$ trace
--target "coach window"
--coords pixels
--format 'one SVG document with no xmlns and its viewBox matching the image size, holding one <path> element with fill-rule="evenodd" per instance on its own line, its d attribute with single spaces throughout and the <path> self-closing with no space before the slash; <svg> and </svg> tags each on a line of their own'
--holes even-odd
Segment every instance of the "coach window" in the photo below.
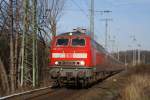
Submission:
<svg viewBox="0 0 150 100">
<path fill-rule="evenodd" d="M 72 40 L 72 46 L 84 46 L 85 44 L 85 39 L 75 38 L 73 39 Z"/>
<path fill-rule="evenodd" d="M 67 46 L 68 44 L 69 39 L 63 38 L 59 38 L 61 39 L 57 39 L 56 45 L 59 46 Z"/>
</svg>

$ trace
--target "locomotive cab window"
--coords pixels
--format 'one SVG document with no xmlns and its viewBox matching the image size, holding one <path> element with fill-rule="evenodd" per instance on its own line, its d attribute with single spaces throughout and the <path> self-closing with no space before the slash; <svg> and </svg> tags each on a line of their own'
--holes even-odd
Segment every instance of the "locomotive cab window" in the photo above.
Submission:
<svg viewBox="0 0 150 100">
<path fill-rule="evenodd" d="M 57 38 L 56 45 L 59 46 L 67 46 L 69 41 L 69 39 L 63 38 L 59 38 L 58 40 Z"/>
<path fill-rule="evenodd" d="M 76 38 L 72 39 L 72 46 L 85 46 L 85 39 L 79 38 Z"/>
</svg>

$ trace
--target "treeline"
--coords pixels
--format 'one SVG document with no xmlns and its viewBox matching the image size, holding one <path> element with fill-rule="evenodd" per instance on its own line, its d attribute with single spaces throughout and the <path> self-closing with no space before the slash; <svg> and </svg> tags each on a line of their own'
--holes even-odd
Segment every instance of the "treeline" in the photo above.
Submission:
<svg viewBox="0 0 150 100">
<path fill-rule="evenodd" d="M 39 68 L 38 71 L 38 83 L 39 83 L 38 87 L 46 85 L 48 85 L 49 78 L 48 73 L 48 63 L 49 47 L 49 43 L 52 37 L 56 35 L 57 27 L 58 20 L 60 19 L 63 9 L 64 5 L 64 0 L 0 0 L 0 96 L 1 96 L 29 89 L 33 88 L 21 87 L 20 82 L 20 77 L 21 71 L 20 73 L 21 65 L 21 53 L 23 36 L 23 32 L 29 32 L 24 34 L 30 37 L 36 29 L 37 48 L 37 52 L 38 58 L 37 60 Z M 32 21 L 35 20 L 35 22 Z"/>
<path fill-rule="evenodd" d="M 9 76 L 13 75 L 10 73 L 14 70 L 11 70 L 10 63 L 10 48 L 9 44 L 10 41 L 9 36 L 10 38 L 9 33 L 8 35 L 6 31 L 2 34 L 1 32 L 0 41 L 0 91 L 1 89 L 0 94 L 3 95 L 11 93 L 11 84 L 12 84 L 10 80 L 11 77 Z M 39 72 L 39 86 L 48 85 L 49 83 L 48 78 L 49 80 L 48 67 L 48 62 L 49 48 L 47 44 L 48 44 L 47 42 L 45 46 L 45 44 L 42 40 L 38 39 L 38 60 L 39 70 L 38 68 Z M 15 73 L 13 76 L 14 76 L 16 80 L 15 83 L 15 91 L 13 92 L 24 89 L 20 87 L 20 76 L 21 72 L 20 68 L 21 58 L 19 54 L 20 54 L 21 50 L 20 51 L 21 47 L 21 43 L 19 39 L 18 41 L 19 42 L 18 45 L 18 51 L 19 51 L 17 55 L 17 60 Z M 21 38 L 21 35 L 19 35 L 19 38 Z M 13 38 L 13 41 L 15 41 L 15 38 Z"/>
<path fill-rule="evenodd" d="M 128 65 L 132 65 L 133 63 L 133 58 L 135 61 L 137 65 L 138 63 L 139 58 L 140 60 L 140 64 L 150 64 L 150 51 L 146 50 L 139 50 L 141 51 L 137 50 L 132 51 L 134 50 L 128 50 L 126 51 L 120 51 L 118 55 L 118 53 L 113 53 L 113 56 L 118 59 L 122 62 L 127 64 Z"/>
</svg>

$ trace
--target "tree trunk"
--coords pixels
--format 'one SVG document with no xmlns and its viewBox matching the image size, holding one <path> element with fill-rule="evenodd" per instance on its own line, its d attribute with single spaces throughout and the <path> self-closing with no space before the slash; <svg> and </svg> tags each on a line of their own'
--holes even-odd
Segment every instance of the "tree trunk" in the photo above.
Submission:
<svg viewBox="0 0 150 100">
<path fill-rule="evenodd" d="M 13 93 L 15 89 L 15 81 L 14 83 L 15 75 L 14 77 L 15 73 L 14 62 L 14 49 L 13 36 L 13 19 L 14 21 L 13 16 L 13 0 L 9 0 L 10 4 L 10 10 L 9 14 L 10 20 L 10 75 L 11 89 L 12 94 Z"/>
<path fill-rule="evenodd" d="M 52 37 L 55 37 L 56 35 L 56 21 L 54 20 L 52 25 L 50 26 L 52 26 L 51 29 Z"/>
<path fill-rule="evenodd" d="M 15 79 L 14 81 L 15 77 L 15 73 L 14 62 L 14 45 L 13 47 L 14 43 L 13 45 L 13 39 L 11 35 L 10 38 L 10 73 L 11 87 L 11 91 L 14 92 L 15 86 Z"/>
<path fill-rule="evenodd" d="M 4 91 L 0 91 L 6 93 L 8 94 L 10 90 L 9 86 L 8 77 L 6 71 L 2 62 L 1 57 L 0 59 L 0 75 L 1 79 L 0 77 L 1 81 L 3 90 L 6 90 Z"/>
<path fill-rule="evenodd" d="M 17 74 L 18 64 L 18 60 L 19 56 L 17 55 L 19 55 L 18 51 L 19 53 L 18 45 L 19 31 L 19 7 L 18 9 L 19 5 L 19 0 L 16 0 L 16 21 L 15 19 L 16 23 L 16 27 L 15 40 L 15 50 L 14 55 L 15 59 L 14 64 L 14 70 L 15 76 L 14 77 L 15 87 L 17 87 L 17 80 L 18 78 L 17 76 L 18 72 Z"/>
</svg>

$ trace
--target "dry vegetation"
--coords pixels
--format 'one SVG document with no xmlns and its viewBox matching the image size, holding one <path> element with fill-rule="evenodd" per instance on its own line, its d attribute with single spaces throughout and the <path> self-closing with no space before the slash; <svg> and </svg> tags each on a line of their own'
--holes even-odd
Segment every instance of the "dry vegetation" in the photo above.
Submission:
<svg viewBox="0 0 150 100">
<path fill-rule="evenodd" d="M 127 70 L 113 76 L 107 79 L 92 87 L 84 91 L 84 94 L 77 96 L 79 97 L 71 100 L 150 100 L 150 65 L 140 65 L 138 66 L 133 67 L 129 66 Z"/>
<path fill-rule="evenodd" d="M 120 96 L 119 100 L 150 100 L 150 66 L 148 65 L 142 65 L 144 66 L 140 65 L 142 66 L 135 66 L 134 68 L 130 68 L 129 71 L 129 73 L 128 71 L 125 79 L 125 82 L 121 84 L 124 84 L 122 90 L 121 88 Z"/>
</svg>

